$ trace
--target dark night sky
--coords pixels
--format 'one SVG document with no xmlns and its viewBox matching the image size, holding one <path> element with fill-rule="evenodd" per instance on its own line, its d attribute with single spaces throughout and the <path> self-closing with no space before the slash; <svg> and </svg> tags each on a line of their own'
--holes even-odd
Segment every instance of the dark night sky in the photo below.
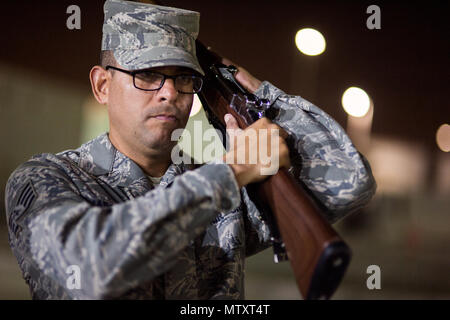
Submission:
<svg viewBox="0 0 450 320">
<path fill-rule="evenodd" d="M 449 91 L 449 38 L 448 1 L 401 2 L 397 1 L 273 1 L 209 1 L 165 0 L 167 5 L 200 11 L 201 15 L 200 39 L 220 53 L 246 68 L 260 79 L 268 80 L 289 93 L 301 95 L 317 105 L 334 117 L 344 127 L 346 116 L 340 104 L 342 92 L 349 86 L 358 86 L 366 90 L 374 101 L 375 108 L 373 133 L 429 144 L 431 151 L 435 151 L 435 133 L 440 124 L 450 122 Z M 3 2 L 0 21 L 1 39 L 0 62 L 24 68 L 49 76 L 68 79 L 78 86 L 89 88 L 88 73 L 92 65 L 97 63 L 101 41 L 101 29 L 103 21 L 102 1 L 39 1 L 23 0 Z M 308 57 L 299 53 L 293 41 L 296 31 L 304 26 L 318 29 L 326 37 L 327 47 L 325 53 L 317 57 Z M 81 7 L 81 30 L 67 30 L 66 25 L 66 7 L 75 3 Z M 381 30 L 369 30 L 366 26 L 366 7 L 372 3 L 381 7 Z"/>
</svg>

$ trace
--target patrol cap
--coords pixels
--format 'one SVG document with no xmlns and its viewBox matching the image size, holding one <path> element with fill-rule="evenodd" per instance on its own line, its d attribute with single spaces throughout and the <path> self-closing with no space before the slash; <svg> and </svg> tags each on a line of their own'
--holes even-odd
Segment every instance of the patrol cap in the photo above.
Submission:
<svg viewBox="0 0 450 320">
<path fill-rule="evenodd" d="M 129 70 L 134 70 L 164 66 L 178 66 L 190 68 L 204 75 L 196 57 L 195 46 L 195 40 L 198 35 L 200 13 L 182 9 L 128 1 L 116 0 L 107 0 L 104 4 L 104 18 L 102 44 L 102 50 L 112 50 L 115 58 L 120 65 Z"/>
</svg>

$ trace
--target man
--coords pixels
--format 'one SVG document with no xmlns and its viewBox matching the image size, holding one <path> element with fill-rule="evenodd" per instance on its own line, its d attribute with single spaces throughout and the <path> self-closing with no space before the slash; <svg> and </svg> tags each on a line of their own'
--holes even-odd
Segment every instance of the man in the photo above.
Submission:
<svg viewBox="0 0 450 320">
<path fill-rule="evenodd" d="M 102 66 L 94 66 L 89 75 L 96 100 L 108 107 L 110 130 L 75 150 L 34 156 L 15 170 L 8 181 L 6 192 L 6 205 L 10 243 L 34 299 L 95 299 L 116 298 L 177 299 L 244 298 L 244 258 L 271 245 L 269 225 L 248 197 L 245 185 L 268 177 L 260 173 L 266 165 L 258 158 L 257 164 L 226 163 L 225 157 L 194 168 L 186 164 L 172 163 L 170 155 L 176 142 L 171 140 L 171 132 L 186 125 L 195 92 L 201 90 L 203 71 L 196 60 L 194 42 L 198 32 L 199 14 L 191 11 L 116 0 L 107 0 L 104 5 L 105 15 L 102 45 Z M 366 204 L 375 192 L 375 185 L 369 165 L 362 155 L 358 153 L 340 126 L 321 110 L 299 97 L 288 96 L 267 82 L 260 82 L 240 67 L 236 77 L 246 88 L 262 98 L 268 98 L 279 113 L 273 122 L 263 118 L 245 130 L 269 129 L 269 141 L 273 141 L 272 129 L 280 129 L 279 148 L 272 144 L 268 146 L 272 160 L 278 160 L 281 167 L 290 167 L 292 173 L 310 189 L 315 198 L 325 209 L 326 219 L 333 222 Z M 248 147 L 240 142 L 227 152 L 230 160 L 242 153 L 259 152 L 253 139 Z M 228 128 L 237 128 L 235 118 L 227 116 Z M 293 143 L 289 152 L 285 139 Z"/>
</svg>

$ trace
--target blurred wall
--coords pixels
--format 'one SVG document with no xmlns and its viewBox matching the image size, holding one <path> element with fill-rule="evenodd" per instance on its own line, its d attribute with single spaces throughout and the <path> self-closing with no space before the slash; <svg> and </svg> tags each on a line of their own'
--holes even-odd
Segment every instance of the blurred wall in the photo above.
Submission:
<svg viewBox="0 0 450 320">
<path fill-rule="evenodd" d="M 5 183 L 8 177 L 17 166 L 35 154 L 48 152 L 53 153 L 78 146 L 80 141 L 81 115 L 81 107 L 84 100 L 89 93 L 70 81 L 66 81 L 27 71 L 22 68 L 10 66 L 2 63 L 0 67 L 0 133 L 3 138 L 0 142 L 0 165 L 1 197 L 3 205 Z M 4 204 L 0 209 L 2 213 L 0 219 L 4 222 Z"/>
<path fill-rule="evenodd" d="M 4 138 L 0 140 L 0 195 L 1 199 L 0 214 L 0 299 L 29 299 L 28 288 L 23 280 L 17 263 L 9 247 L 7 240 L 6 218 L 4 202 L 6 181 L 16 167 L 35 154 L 48 152 L 53 153 L 78 146 L 80 141 L 81 116 L 82 112 L 81 106 L 88 92 L 71 82 L 37 73 L 21 68 L 0 63 L 0 136 Z"/>
</svg>

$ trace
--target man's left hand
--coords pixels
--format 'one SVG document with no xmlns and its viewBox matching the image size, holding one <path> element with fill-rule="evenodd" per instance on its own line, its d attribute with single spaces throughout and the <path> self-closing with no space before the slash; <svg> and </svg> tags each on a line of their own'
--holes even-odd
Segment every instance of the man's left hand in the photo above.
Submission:
<svg viewBox="0 0 450 320">
<path fill-rule="evenodd" d="M 226 65 L 234 65 L 238 70 L 234 75 L 237 81 L 247 90 L 252 93 L 254 93 L 258 88 L 261 84 L 263 82 L 257 79 L 253 76 L 245 69 L 226 58 L 222 58 L 222 63 Z"/>
</svg>

